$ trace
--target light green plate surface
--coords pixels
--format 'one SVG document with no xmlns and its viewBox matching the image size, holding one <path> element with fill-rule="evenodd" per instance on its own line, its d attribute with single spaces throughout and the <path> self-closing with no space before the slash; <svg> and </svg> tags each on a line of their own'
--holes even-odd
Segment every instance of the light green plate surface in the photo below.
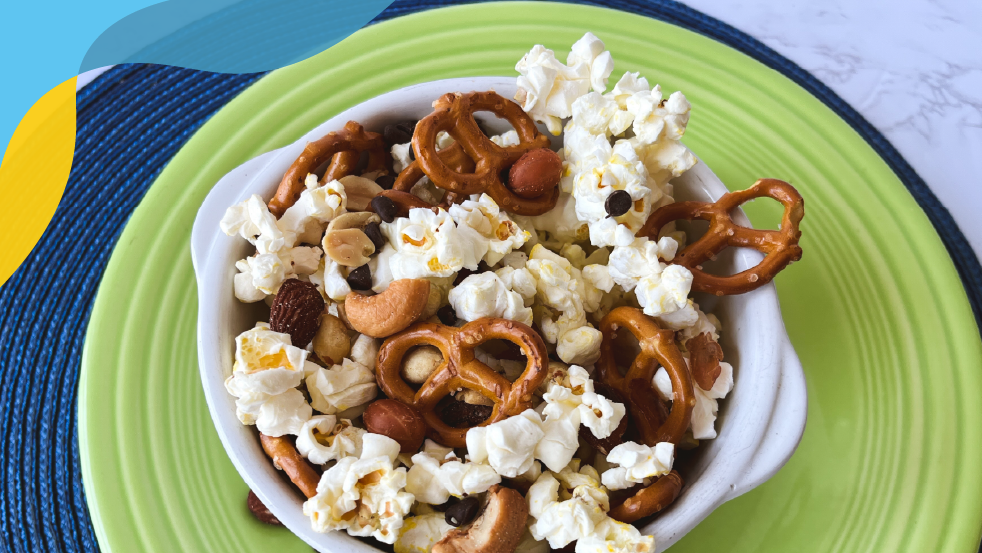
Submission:
<svg viewBox="0 0 982 553">
<path fill-rule="evenodd" d="M 191 225 L 201 201 L 219 177 L 250 158 L 286 144 L 343 109 L 381 93 L 417 82 L 460 76 L 514 74 L 514 64 L 534 43 L 544 43 L 565 59 L 567 48 L 588 29 L 605 40 L 617 63 L 611 85 L 625 70 L 638 71 L 668 91 L 683 90 L 694 105 L 686 142 L 732 188 L 746 187 L 759 177 L 776 177 L 795 183 L 806 199 L 802 260 L 776 279 L 788 330 L 805 368 L 809 390 L 809 423 L 799 450 L 775 479 L 722 507 L 674 547 L 672 551 L 775 551 L 977 551 L 982 525 L 982 343 L 957 274 L 930 222 L 888 167 L 844 121 L 791 81 L 739 52 L 692 32 L 638 16 L 584 6 L 484 4 L 428 12 L 369 27 L 318 56 L 265 77 L 227 105 L 196 133 L 165 169 L 134 214 L 114 252 L 99 293 L 86 338 L 79 406 L 84 482 L 100 545 L 107 551 L 310 552 L 286 530 L 265 527 L 251 519 L 244 505 L 246 488 L 228 459 L 211 424 L 199 382 L 195 346 L 196 301 L 189 247 Z M 775 224 L 781 212 L 775 203 L 758 201 L 747 210 L 755 225 Z"/>
</svg>

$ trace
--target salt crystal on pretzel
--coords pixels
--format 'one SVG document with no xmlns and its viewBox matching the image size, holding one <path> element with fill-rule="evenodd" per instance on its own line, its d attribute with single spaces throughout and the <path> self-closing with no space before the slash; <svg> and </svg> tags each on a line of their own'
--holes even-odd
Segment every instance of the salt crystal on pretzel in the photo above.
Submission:
<svg viewBox="0 0 982 553">
<path fill-rule="evenodd" d="M 714 203 L 693 201 L 679 202 L 665 205 L 654 212 L 636 235 L 656 239 L 663 227 L 672 221 L 700 219 L 709 221 L 710 225 L 706 233 L 675 256 L 671 263 L 687 267 L 693 274 L 692 290 L 710 293 L 718 296 L 744 293 L 758 288 L 769 282 L 790 263 L 801 259 L 802 251 L 798 243 L 801 235 L 799 224 L 804 215 L 804 200 L 794 187 L 786 182 L 775 179 L 761 179 L 748 189 L 725 194 Z M 746 202 L 761 197 L 772 198 L 784 204 L 784 212 L 779 230 L 760 230 L 743 227 L 734 223 L 730 215 L 731 211 Z M 730 276 L 715 276 L 701 270 L 702 263 L 712 259 L 728 246 L 752 248 L 765 254 L 765 258 L 759 265 Z"/>
</svg>

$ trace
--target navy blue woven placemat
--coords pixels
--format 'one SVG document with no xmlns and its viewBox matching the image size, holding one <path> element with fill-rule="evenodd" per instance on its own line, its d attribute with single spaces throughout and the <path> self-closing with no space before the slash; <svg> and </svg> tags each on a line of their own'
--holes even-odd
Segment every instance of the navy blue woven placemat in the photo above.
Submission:
<svg viewBox="0 0 982 553">
<path fill-rule="evenodd" d="M 134 208 L 167 162 L 208 118 L 262 74 L 229 75 L 150 65 L 125 65 L 111 69 L 77 94 L 77 144 L 69 182 L 52 222 L 25 262 L 0 289 L 0 478 L 0 550 L 13 552 L 98 550 L 81 483 L 77 438 L 76 401 L 81 352 L 92 303 L 113 247 Z M 895 171 L 935 225 L 964 281 L 977 321 L 982 313 L 982 267 L 951 217 L 905 160 L 865 119 L 811 75 L 756 40 L 716 20 L 680 4 L 665 0 L 609 0 L 578 2 L 619 9 L 663 20 L 717 39 L 777 69 L 814 94 L 850 123 Z M 462 2 L 455 0 L 428 1 L 398 0 L 375 20 Z"/>
</svg>

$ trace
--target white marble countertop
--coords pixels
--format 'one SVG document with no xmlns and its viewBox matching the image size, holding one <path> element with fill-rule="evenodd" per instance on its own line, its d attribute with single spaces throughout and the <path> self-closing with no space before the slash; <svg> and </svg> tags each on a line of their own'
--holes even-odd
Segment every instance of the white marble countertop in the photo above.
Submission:
<svg viewBox="0 0 982 553">
<path fill-rule="evenodd" d="M 982 259 L 982 3 L 977 0 L 824 0 L 820 2 L 797 0 L 682 0 L 686 4 L 755 37 L 817 77 L 857 110 L 895 146 L 951 213 L 978 256 Z"/>
<path fill-rule="evenodd" d="M 982 258 L 982 49 L 982 2 L 975 0 L 824 0 L 820 3 L 797 0 L 683 0 L 688 5 L 753 36 L 813 74 L 859 112 L 895 146 L 949 210 L 978 256 Z M 79 77 L 79 89 L 107 68 L 101 68 Z"/>
</svg>

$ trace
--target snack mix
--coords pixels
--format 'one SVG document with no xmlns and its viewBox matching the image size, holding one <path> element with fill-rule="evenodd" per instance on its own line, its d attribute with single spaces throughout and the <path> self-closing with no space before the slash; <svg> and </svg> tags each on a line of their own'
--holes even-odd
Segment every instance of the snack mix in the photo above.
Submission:
<svg viewBox="0 0 982 553">
<path fill-rule="evenodd" d="M 739 294 L 761 287 L 801 254 L 799 225 L 804 201 L 788 183 L 764 178 L 745 191 L 726 194 L 718 202 L 674 202 L 672 181 L 700 161 L 681 143 L 691 106 L 681 91 L 666 96 L 637 73 L 627 72 L 608 89 L 614 61 L 599 39 L 588 32 L 574 44 L 565 64 L 543 45 L 534 46 L 518 63 L 518 90 L 513 102 L 491 91 L 448 93 L 434 101 L 434 112 L 421 120 L 390 125 L 379 135 L 354 122 L 306 146 L 268 203 L 257 195 L 228 209 L 220 228 L 255 245 L 255 254 L 237 262 L 233 293 L 241 302 L 270 304 L 270 316 L 236 338 L 233 372 L 226 382 L 242 424 L 257 426 L 263 449 L 307 498 L 302 510 L 318 533 L 338 530 L 392 544 L 397 553 L 507 553 L 567 549 L 580 553 L 654 551 L 654 539 L 638 530 L 683 493 L 686 461 L 701 441 L 715 439 L 718 404 L 732 390 L 734 371 L 719 345 L 720 321 L 693 301 L 691 293 Z M 786 207 L 780 231 L 752 230 L 731 222 L 730 210 L 755 197 L 774 197 Z M 712 276 L 701 267 L 728 246 L 755 248 L 767 255 L 761 265 L 731 276 Z M 710 230 L 690 244 L 676 220 L 708 220 Z M 514 128 L 494 136 L 474 112 L 491 112 Z M 564 142 L 557 153 L 537 123 Z M 262 517 L 275 519 L 253 495 L 249 503 Z"/>
</svg>

